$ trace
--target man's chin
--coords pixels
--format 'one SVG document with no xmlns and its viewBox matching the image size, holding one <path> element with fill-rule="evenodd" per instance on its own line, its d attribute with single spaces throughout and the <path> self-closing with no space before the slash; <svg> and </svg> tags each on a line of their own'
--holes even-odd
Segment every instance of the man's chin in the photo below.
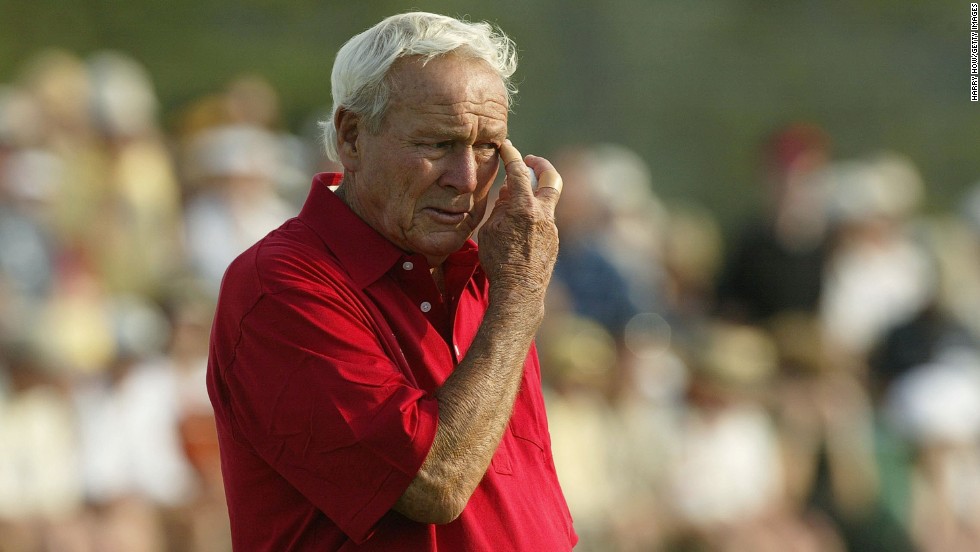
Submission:
<svg viewBox="0 0 980 552">
<path fill-rule="evenodd" d="M 460 232 L 434 232 L 428 236 L 428 240 L 421 244 L 416 249 L 417 252 L 429 258 L 444 258 L 457 251 L 466 243 L 472 232 Z"/>
</svg>

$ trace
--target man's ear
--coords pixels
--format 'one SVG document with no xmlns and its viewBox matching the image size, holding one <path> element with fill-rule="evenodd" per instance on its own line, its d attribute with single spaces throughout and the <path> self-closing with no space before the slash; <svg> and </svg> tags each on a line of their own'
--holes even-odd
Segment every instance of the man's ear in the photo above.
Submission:
<svg viewBox="0 0 980 552">
<path fill-rule="evenodd" d="M 344 108 L 339 108 L 334 117 L 334 123 L 336 131 L 337 148 L 340 160 L 345 170 L 352 171 L 356 171 L 360 162 L 360 153 L 358 150 L 357 140 L 361 127 L 362 120 L 360 116 Z"/>
</svg>

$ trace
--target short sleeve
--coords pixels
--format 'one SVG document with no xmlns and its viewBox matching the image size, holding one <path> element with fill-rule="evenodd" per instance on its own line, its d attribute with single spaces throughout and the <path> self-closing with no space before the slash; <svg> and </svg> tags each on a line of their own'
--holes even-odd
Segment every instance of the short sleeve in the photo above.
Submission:
<svg viewBox="0 0 980 552">
<path fill-rule="evenodd" d="M 225 373 L 236 430 L 264 460 L 356 542 L 365 540 L 378 520 L 388 512 L 413 479 L 427 454 L 436 433 L 438 415 L 437 400 L 412 384 L 399 367 L 386 353 L 374 323 L 358 302 L 335 291 L 290 289 L 264 295 L 243 318 L 233 360 Z"/>
</svg>

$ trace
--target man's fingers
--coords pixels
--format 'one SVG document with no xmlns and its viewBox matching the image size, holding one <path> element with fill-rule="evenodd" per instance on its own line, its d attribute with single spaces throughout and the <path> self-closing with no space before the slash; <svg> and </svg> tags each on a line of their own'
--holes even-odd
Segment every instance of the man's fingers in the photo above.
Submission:
<svg viewBox="0 0 980 552">
<path fill-rule="evenodd" d="M 526 156 L 526 163 L 534 172 L 538 181 L 537 188 L 535 192 L 535 196 L 550 203 L 552 207 L 556 204 L 561 194 L 563 187 L 563 182 L 559 173 L 549 161 L 541 157 L 530 155 Z"/>
<path fill-rule="evenodd" d="M 506 176 L 504 185 L 510 194 L 514 196 L 523 195 L 529 196 L 532 194 L 530 178 L 530 171 L 523 159 L 521 154 L 509 139 L 504 141 L 499 149 L 501 160 L 504 164 Z"/>
<path fill-rule="evenodd" d="M 530 155 L 522 158 L 521 154 L 508 139 L 500 147 L 500 156 L 505 168 L 506 177 L 504 189 L 511 195 L 532 195 L 538 199 L 546 201 L 552 208 L 556 205 L 562 191 L 563 185 L 561 176 L 549 161 L 541 157 Z M 537 188 L 532 190 L 532 176 L 537 180 Z"/>
<path fill-rule="evenodd" d="M 506 168 L 511 163 L 517 161 L 523 161 L 522 156 L 515 146 L 512 143 L 509 139 L 505 139 L 499 149 L 500 157 Z"/>
</svg>

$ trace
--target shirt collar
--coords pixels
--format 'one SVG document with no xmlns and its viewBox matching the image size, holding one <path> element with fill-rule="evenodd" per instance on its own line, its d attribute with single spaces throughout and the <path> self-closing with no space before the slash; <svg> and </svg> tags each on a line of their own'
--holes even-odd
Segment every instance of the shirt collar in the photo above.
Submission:
<svg viewBox="0 0 980 552">
<path fill-rule="evenodd" d="M 310 193 L 298 216 L 300 220 L 309 225 L 333 254 L 358 286 L 364 288 L 382 276 L 404 253 L 360 218 L 344 203 L 335 194 L 330 187 L 339 185 L 342 179 L 342 173 L 320 173 L 314 177 Z"/>
<path fill-rule="evenodd" d="M 319 173 L 314 177 L 310 194 L 297 217 L 315 232 L 359 287 L 364 288 L 377 280 L 395 264 L 411 257 L 380 234 L 360 218 L 344 203 L 340 200 L 330 188 L 339 185 L 342 180 L 342 173 Z M 478 263 L 477 245 L 471 240 L 467 240 L 461 248 L 446 259 L 445 265 L 461 268 L 471 274 Z"/>
</svg>

